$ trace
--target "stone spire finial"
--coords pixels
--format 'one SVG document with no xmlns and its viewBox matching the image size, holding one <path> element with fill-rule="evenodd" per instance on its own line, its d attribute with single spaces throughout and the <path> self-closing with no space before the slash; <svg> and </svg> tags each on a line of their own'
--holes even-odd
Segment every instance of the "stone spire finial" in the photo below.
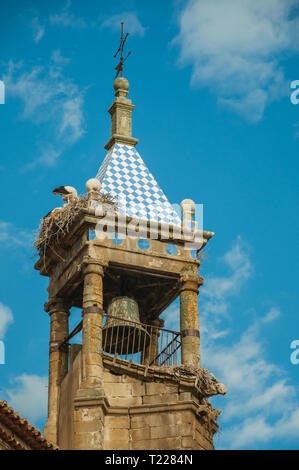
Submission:
<svg viewBox="0 0 299 470">
<path fill-rule="evenodd" d="M 86 188 L 88 192 L 88 198 L 91 199 L 98 199 L 99 197 L 100 192 L 101 184 L 99 180 L 94 178 L 90 178 L 86 183 Z"/>
<path fill-rule="evenodd" d="M 127 79 L 123 77 L 115 78 L 114 84 L 115 94 L 116 98 L 112 104 L 108 111 L 111 116 L 111 137 L 104 148 L 108 150 L 116 143 L 127 145 L 134 146 L 138 143 L 138 139 L 132 138 L 132 119 L 131 115 L 134 108 L 135 107 L 127 96 L 129 88 L 129 83 Z"/>
<path fill-rule="evenodd" d="M 194 219 L 195 213 L 195 204 L 193 200 L 189 199 L 184 199 L 181 203 L 182 224 L 184 230 L 191 230 L 197 227 L 197 223 Z"/>
<path fill-rule="evenodd" d="M 114 80 L 114 84 L 113 85 L 115 92 L 115 96 L 117 97 L 122 96 L 126 97 L 128 93 L 129 89 L 129 83 L 127 79 L 123 77 L 119 77 Z"/>
</svg>

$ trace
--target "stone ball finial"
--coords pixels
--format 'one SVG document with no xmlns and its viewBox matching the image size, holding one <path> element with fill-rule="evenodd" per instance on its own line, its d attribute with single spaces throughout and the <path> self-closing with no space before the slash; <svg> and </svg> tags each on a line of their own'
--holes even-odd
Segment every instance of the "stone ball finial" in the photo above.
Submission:
<svg viewBox="0 0 299 470">
<path fill-rule="evenodd" d="M 182 212 L 186 211 L 186 209 L 189 210 L 191 209 L 191 212 L 195 211 L 195 204 L 193 200 L 189 199 L 184 199 L 180 204 Z"/>
<path fill-rule="evenodd" d="M 115 90 L 115 91 L 122 90 L 127 91 L 128 93 L 129 87 L 129 82 L 126 78 L 122 77 L 117 77 L 119 78 L 116 78 L 113 85 Z"/>
<path fill-rule="evenodd" d="M 88 192 L 99 192 L 101 187 L 101 184 L 99 180 L 95 178 L 90 178 L 86 183 L 86 188 Z"/>
<path fill-rule="evenodd" d="M 189 230 L 191 229 L 192 230 L 196 228 L 196 224 L 194 220 L 195 212 L 195 204 L 193 200 L 189 199 L 185 199 L 181 202 L 180 206 L 181 206 L 182 223 L 184 227 L 185 228 Z"/>
</svg>

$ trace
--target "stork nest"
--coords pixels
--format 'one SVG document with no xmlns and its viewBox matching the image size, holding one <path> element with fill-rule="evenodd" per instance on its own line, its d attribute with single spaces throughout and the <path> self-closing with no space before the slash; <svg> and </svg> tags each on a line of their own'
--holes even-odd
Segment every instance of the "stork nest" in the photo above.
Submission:
<svg viewBox="0 0 299 470">
<path fill-rule="evenodd" d="M 52 211 L 43 218 L 37 231 L 36 237 L 34 245 L 39 255 L 41 256 L 45 255 L 47 248 L 52 247 L 64 236 L 68 233 L 76 218 L 81 214 L 88 209 L 89 201 L 87 195 L 83 195 L 78 198 L 68 202 L 65 206 L 57 208 Z M 101 194 L 99 198 L 96 202 L 103 204 L 110 204 L 116 206 L 116 200 L 109 194 Z"/>
</svg>

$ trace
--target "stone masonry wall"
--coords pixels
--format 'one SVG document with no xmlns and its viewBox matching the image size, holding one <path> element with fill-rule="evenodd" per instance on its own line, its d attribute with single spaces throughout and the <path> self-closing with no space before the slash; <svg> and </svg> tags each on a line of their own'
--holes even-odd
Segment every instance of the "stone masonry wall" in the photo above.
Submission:
<svg viewBox="0 0 299 470">
<path fill-rule="evenodd" d="M 105 418 L 104 429 L 104 449 L 111 450 L 123 450 L 127 449 L 138 450 L 167 450 L 196 449 L 209 450 L 213 449 L 213 434 L 207 423 L 195 414 L 192 402 L 196 404 L 199 400 L 188 392 L 179 390 L 179 385 L 174 385 L 155 382 L 143 382 L 127 375 L 116 375 L 105 369 L 104 376 L 104 389 L 111 407 Z"/>
<path fill-rule="evenodd" d="M 206 416 L 201 416 L 197 411 L 203 403 L 189 391 L 181 390 L 178 384 L 144 381 L 139 378 L 124 374 L 118 375 L 104 367 L 103 382 L 104 391 L 109 403 L 104 420 L 104 438 L 103 449 L 110 450 L 196 450 L 213 450 L 213 433 L 215 429 Z M 58 444 L 60 449 L 74 449 L 74 397 L 80 385 L 81 375 L 81 353 L 79 353 L 75 360 L 71 369 L 62 383 L 60 397 L 60 403 Z"/>
</svg>

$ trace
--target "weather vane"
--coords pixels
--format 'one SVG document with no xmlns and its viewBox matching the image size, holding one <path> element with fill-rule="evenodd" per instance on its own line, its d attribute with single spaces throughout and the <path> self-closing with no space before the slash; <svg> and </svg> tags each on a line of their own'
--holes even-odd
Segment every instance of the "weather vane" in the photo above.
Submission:
<svg viewBox="0 0 299 470">
<path fill-rule="evenodd" d="M 120 61 L 116 68 L 117 72 L 115 77 L 116 79 L 120 72 L 120 75 L 122 78 L 123 66 L 124 63 L 131 53 L 131 51 L 130 50 L 125 58 L 123 58 L 123 51 L 126 40 L 129 34 L 128 32 L 125 36 L 124 38 L 123 31 L 123 22 L 121 22 L 121 42 L 119 48 L 114 56 L 116 58 L 119 52 L 120 52 Z"/>
</svg>

